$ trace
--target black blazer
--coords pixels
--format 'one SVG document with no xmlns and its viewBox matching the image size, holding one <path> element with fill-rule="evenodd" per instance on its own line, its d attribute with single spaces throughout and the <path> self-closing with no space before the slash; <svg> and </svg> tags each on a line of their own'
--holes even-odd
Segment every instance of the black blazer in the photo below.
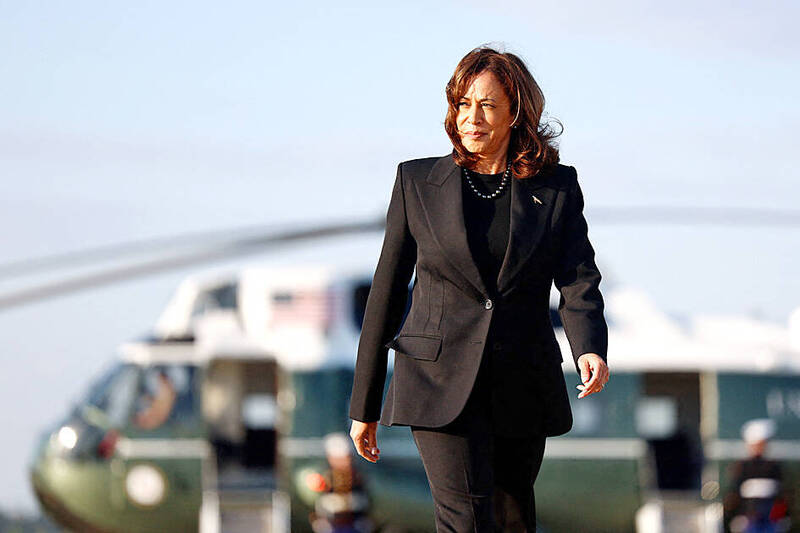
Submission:
<svg viewBox="0 0 800 533">
<path fill-rule="evenodd" d="M 493 361 L 493 371 L 504 375 L 503 399 L 522 427 L 543 423 L 542 431 L 550 436 L 563 434 L 572 428 L 572 416 L 561 366 L 562 358 L 549 315 L 549 295 L 553 281 L 561 292 L 559 311 L 577 369 L 577 357 L 591 351 L 606 359 L 608 335 L 599 285 L 602 276 L 596 266 L 583 212 L 583 198 L 574 167 L 557 164 L 528 179 L 512 178 L 509 243 L 497 279 L 497 294 L 489 294 L 469 250 L 462 208 L 461 170 L 450 155 L 400 162 L 387 214 L 385 236 L 367 302 L 359 344 L 349 411 L 351 419 L 388 425 L 443 426 L 459 415 L 472 389 L 491 326 L 502 339 L 491 348 L 502 351 Z M 382 412 L 381 407 L 389 347 L 395 350 L 394 370 Z M 407 301 L 408 284 L 416 267 L 410 310 L 398 334 Z"/>
</svg>

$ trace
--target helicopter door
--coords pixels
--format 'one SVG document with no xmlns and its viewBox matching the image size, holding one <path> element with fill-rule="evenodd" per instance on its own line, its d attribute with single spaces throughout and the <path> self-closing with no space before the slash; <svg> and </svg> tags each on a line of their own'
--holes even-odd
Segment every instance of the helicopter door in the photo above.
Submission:
<svg viewBox="0 0 800 533">
<path fill-rule="evenodd" d="M 700 377 L 698 373 L 684 372 L 653 372 L 642 375 L 642 393 L 636 411 L 636 421 L 637 433 L 648 443 L 648 452 L 643 471 L 643 504 L 636 514 L 637 531 L 656 533 L 679 531 L 689 533 L 698 533 L 717 530 L 713 524 L 709 527 L 705 520 L 708 514 L 700 499 L 703 459 L 700 430 L 701 415 L 700 404 Z"/>
<path fill-rule="evenodd" d="M 659 492 L 668 491 L 699 491 L 701 485 L 702 463 L 703 454 L 700 431 L 700 378 L 698 373 L 665 372 L 644 374 L 642 382 L 642 396 L 636 412 L 637 431 L 648 443 L 651 472 L 650 488 Z"/>
<path fill-rule="evenodd" d="M 219 484 L 244 482 L 247 477 L 250 483 L 274 486 L 274 472 L 276 460 L 278 411 L 276 397 L 278 386 L 277 366 L 274 361 L 231 359 L 218 359 L 209 364 L 203 392 L 203 411 L 212 445 L 216 452 Z"/>
<path fill-rule="evenodd" d="M 276 477 L 278 411 L 276 398 L 278 390 L 278 365 L 270 360 L 227 359 L 216 359 L 209 364 L 203 386 L 203 412 L 211 444 L 215 451 L 215 479 L 206 489 L 205 499 L 210 502 L 207 512 L 208 517 L 201 520 L 202 524 L 209 523 L 209 528 L 201 527 L 201 531 L 222 531 L 228 533 L 263 531 L 289 531 L 290 506 L 288 496 L 278 489 Z"/>
</svg>

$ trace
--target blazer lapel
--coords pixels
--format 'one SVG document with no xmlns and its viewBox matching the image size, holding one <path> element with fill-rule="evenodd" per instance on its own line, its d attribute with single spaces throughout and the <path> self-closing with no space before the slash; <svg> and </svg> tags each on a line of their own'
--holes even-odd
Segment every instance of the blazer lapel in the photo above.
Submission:
<svg viewBox="0 0 800 533">
<path fill-rule="evenodd" d="M 479 270 L 469 249 L 463 212 L 462 187 L 459 168 L 453 160 L 452 155 L 448 155 L 439 159 L 432 168 L 424 184 L 417 184 L 417 191 L 431 231 L 436 242 L 447 259 L 468 283 L 468 286 L 479 300 L 483 300 L 488 292 L 481 278 Z"/>
<path fill-rule="evenodd" d="M 521 179 L 512 178 L 509 224 L 509 240 L 502 264 L 498 274 L 496 285 L 500 294 L 506 294 L 513 285 L 513 280 L 531 256 L 545 232 L 551 207 L 552 194 L 537 177 Z"/>
<path fill-rule="evenodd" d="M 436 242 L 447 259 L 468 283 L 468 287 L 480 301 L 489 294 L 469 248 L 463 212 L 462 186 L 460 170 L 450 154 L 439 159 L 432 168 L 424 184 L 415 183 L 428 224 Z M 497 280 L 498 293 L 505 294 L 513 287 L 512 282 L 532 253 L 544 233 L 550 209 L 551 197 L 540 182 L 513 178 L 510 193 L 509 240 Z M 536 199 L 532 198 L 536 190 Z"/>
</svg>

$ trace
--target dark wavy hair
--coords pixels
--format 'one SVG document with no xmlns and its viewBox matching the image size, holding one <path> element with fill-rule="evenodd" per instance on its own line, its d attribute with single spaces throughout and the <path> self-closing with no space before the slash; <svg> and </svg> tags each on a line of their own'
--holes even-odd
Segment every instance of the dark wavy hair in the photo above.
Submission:
<svg viewBox="0 0 800 533">
<path fill-rule="evenodd" d="M 457 165 L 472 169 L 479 158 L 467 150 L 461 142 L 457 126 L 458 103 L 475 77 L 486 71 L 492 72 L 502 85 L 509 100 L 512 113 L 516 116 L 509 145 L 508 157 L 512 164 L 512 171 L 515 177 L 528 178 L 537 174 L 542 168 L 559 162 L 559 147 L 553 140 L 563 132 L 563 125 L 555 118 L 561 129 L 556 133 L 548 123 L 541 123 L 545 100 L 543 93 L 523 61 L 515 53 L 501 52 L 487 45 L 474 49 L 461 59 L 445 89 L 448 106 L 444 127 L 454 147 L 453 157 Z"/>
</svg>

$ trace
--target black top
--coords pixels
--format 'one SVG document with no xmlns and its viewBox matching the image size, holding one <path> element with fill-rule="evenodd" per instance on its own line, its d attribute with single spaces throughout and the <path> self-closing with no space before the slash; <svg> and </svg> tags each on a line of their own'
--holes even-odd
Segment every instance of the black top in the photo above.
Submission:
<svg viewBox="0 0 800 533">
<path fill-rule="evenodd" d="M 463 211 L 469 247 L 489 294 L 496 294 L 496 281 L 506 250 L 509 234 L 510 199 L 511 175 L 500 195 L 490 199 L 480 197 L 472 190 L 462 169 L 461 173 L 462 185 Z M 470 178 L 476 189 L 484 194 L 491 194 L 496 190 L 502 180 L 503 172 L 495 174 L 482 174 L 470 170 Z"/>
<path fill-rule="evenodd" d="M 497 294 L 497 278 L 505 253 L 509 236 L 510 198 L 511 181 L 507 182 L 500 194 L 490 199 L 480 197 L 472 190 L 462 168 L 461 172 L 462 186 L 463 210 L 469 248 L 489 294 L 494 299 Z M 491 352 L 483 358 L 470 397 L 461 413 L 449 424 L 453 428 L 460 428 L 464 425 L 474 427 L 480 423 L 489 422 L 489 431 L 494 434 L 514 435 L 516 422 L 509 424 L 504 422 L 504 413 L 509 409 L 496 393 L 495 388 L 503 383 L 494 383 L 503 375 L 493 370 L 495 353 Z M 496 191 L 502 180 L 503 173 L 485 174 L 470 171 L 471 182 L 482 194 L 490 194 Z M 485 348 L 492 349 L 496 338 L 501 338 L 503 322 L 493 320 Z"/>
</svg>

